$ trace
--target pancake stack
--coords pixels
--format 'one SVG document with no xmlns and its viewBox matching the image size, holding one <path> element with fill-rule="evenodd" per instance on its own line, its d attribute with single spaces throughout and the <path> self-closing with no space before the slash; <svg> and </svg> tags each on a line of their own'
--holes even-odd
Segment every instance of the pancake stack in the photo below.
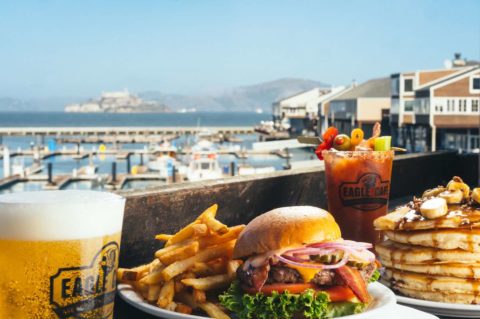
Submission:
<svg viewBox="0 0 480 319">
<path fill-rule="evenodd" d="M 385 268 L 385 272 L 382 278 L 389 283 L 392 288 L 403 295 L 414 298 L 442 302 L 470 304 L 480 304 L 480 188 L 471 189 L 459 177 L 455 177 L 446 186 L 442 186 L 426 191 L 421 198 L 416 198 L 407 205 L 399 208 L 387 215 L 376 219 L 374 223 L 376 229 L 383 231 L 388 239 L 375 247 L 377 253 Z"/>
</svg>

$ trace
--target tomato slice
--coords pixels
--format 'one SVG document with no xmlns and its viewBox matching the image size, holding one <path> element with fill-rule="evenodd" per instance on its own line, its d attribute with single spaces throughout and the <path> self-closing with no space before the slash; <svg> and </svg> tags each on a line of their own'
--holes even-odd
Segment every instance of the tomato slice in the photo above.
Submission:
<svg viewBox="0 0 480 319">
<path fill-rule="evenodd" d="M 331 302 L 349 301 L 356 297 L 353 291 L 349 287 L 345 286 L 335 286 L 324 290 L 329 296 Z"/>
<path fill-rule="evenodd" d="M 311 283 L 299 283 L 291 284 L 278 283 L 274 284 L 264 285 L 260 291 L 261 292 L 267 295 L 271 295 L 275 291 L 281 293 L 286 291 L 293 294 L 299 294 L 303 292 L 308 289 L 311 289 L 324 292 L 328 294 L 331 302 L 335 302 L 352 300 L 355 296 L 354 292 L 349 287 L 345 286 L 337 286 L 325 289 L 321 289 L 317 286 Z M 244 291 L 249 294 L 255 294 L 257 291 L 253 288 L 242 287 Z"/>
<path fill-rule="evenodd" d="M 367 288 L 367 286 L 360 273 L 357 269 L 347 266 L 343 266 L 336 269 L 337 274 L 339 274 L 345 282 L 347 286 L 351 288 L 351 289 L 358 298 L 361 301 L 365 303 L 369 302 L 370 298 Z"/>
</svg>

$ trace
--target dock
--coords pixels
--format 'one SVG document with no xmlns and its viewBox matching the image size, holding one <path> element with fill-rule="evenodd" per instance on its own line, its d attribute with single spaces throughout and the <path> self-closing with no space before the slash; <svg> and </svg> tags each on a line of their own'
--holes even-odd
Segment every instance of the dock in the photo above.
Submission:
<svg viewBox="0 0 480 319">
<path fill-rule="evenodd" d="M 159 126 L 157 127 L 6 127 L 0 128 L 0 136 L 83 136 L 139 136 L 137 137 L 156 135 L 165 136 L 172 135 L 176 136 L 191 135 L 197 135 L 207 130 L 215 134 L 233 135 L 234 134 L 252 134 L 255 132 L 253 127 L 248 126 L 228 127 L 167 127 Z"/>
</svg>

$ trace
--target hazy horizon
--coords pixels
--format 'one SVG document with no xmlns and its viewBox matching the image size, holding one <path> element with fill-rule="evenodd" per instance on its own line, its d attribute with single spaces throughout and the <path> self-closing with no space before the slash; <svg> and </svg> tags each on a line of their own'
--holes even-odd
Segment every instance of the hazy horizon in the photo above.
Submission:
<svg viewBox="0 0 480 319">
<path fill-rule="evenodd" d="M 103 91 L 128 89 L 132 92 L 156 91 L 180 94 L 199 94 L 286 78 L 308 79 L 336 85 L 349 84 L 353 79 L 360 82 L 402 71 L 443 67 L 443 60 L 452 58 L 454 52 L 461 52 L 463 56 L 472 60 L 480 60 L 480 22 L 477 15 L 480 10 L 480 1 L 435 1 L 431 0 L 386 2 L 378 0 L 358 1 L 172 1 L 151 2 L 85 1 L 79 2 L 31 1 L 0 3 L 0 96 L 24 99 L 59 97 L 96 97 Z"/>
</svg>

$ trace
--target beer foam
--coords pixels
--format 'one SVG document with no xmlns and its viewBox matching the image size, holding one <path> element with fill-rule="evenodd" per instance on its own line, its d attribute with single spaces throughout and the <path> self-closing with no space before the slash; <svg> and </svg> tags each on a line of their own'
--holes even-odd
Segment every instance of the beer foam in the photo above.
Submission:
<svg viewBox="0 0 480 319">
<path fill-rule="evenodd" d="M 63 191 L 49 191 L 25 192 L 0 195 L 0 239 L 19 240 L 67 240 L 99 237 L 120 232 L 122 228 L 125 199 L 118 195 L 105 192 L 65 190 Z"/>
</svg>

